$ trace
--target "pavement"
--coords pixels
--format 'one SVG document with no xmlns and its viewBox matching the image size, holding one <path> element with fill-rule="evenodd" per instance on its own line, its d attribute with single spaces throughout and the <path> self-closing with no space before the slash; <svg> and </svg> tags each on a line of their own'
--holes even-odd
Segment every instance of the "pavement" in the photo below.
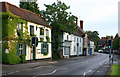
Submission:
<svg viewBox="0 0 120 77">
<path fill-rule="evenodd" d="M 32 63 L 28 63 L 13 65 L 9 65 L 3 64 L 2 67 L 2 73 L 3 75 L 10 74 L 14 74 L 16 75 L 21 74 L 22 76 L 23 72 L 25 76 L 26 74 L 30 75 L 34 75 L 33 74 L 37 75 L 37 74 L 39 75 L 43 73 L 44 75 L 44 73 L 47 74 L 44 72 L 54 71 L 50 73 L 53 73 L 51 74 L 58 75 L 82 75 L 86 77 L 86 76 L 93 77 L 99 76 L 102 77 L 107 77 L 110 69 L 110 67 L 109 63 L 107 59 L 108 55 L 106 54 L 104 54 L 98 53 L 94 55 L 84 56 L 74 57 L 66 59 L 59 60 L 55 60 L 51 61 L 52 60 L 46 61 L 32 61 Z M 34 74 L 34 71 L 38 71 L 36 72 Z M 79 63 L 79 67 L 78 65 Z M 29 74 L 28 72 L 29 70 Z"/>
</svg>

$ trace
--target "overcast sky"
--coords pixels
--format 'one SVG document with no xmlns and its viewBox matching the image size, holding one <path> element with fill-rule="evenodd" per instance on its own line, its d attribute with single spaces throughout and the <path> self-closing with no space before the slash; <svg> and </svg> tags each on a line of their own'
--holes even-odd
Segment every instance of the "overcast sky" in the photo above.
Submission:
<svg viewBox="0 0 120 77">
<path fill-rule="evenodd" d="M 98 36 L 102 37 L 107 35 L 111 35 L 115 36 L 116 34 L 117 32 L 118 34 L 118 3 L 120 0 L 60 0 L 63 2 L 67 5 L 70 6 L 70 10 L 68 11 L 71 11 L 73 15 L 77 16 L 79 19 L 79 21 L 82 20 L 84 21 L 84 27 L 83 29 L 85 30 L 98 31 L 100 35 Z M 44 4 L 52 4 L 52 3 L 57 1 L 55 0 L 38 0 L 39 9 L 42 10 L 46 9 L 45 8 Z M 19 0 L 0 0 L 2 1 L 6 1 L 18 6 L 19 6 Z"/>
</svg>

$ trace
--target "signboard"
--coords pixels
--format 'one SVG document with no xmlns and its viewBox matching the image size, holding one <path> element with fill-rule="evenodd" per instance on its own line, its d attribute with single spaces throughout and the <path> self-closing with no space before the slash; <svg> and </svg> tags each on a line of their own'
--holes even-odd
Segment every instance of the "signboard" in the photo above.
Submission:
<svg viewBox="0 0 120 77">
<path fill-rule="evenodd" d="M 37 54 L 40 54 L 41 52 L 41 50 L 39 49 L 37 49 Z"/>
<path fill-rule="evenodd" d="M 5 53 L 9 53 L 9 50 L 7 49 L 5 49 Z"/>
</svg>

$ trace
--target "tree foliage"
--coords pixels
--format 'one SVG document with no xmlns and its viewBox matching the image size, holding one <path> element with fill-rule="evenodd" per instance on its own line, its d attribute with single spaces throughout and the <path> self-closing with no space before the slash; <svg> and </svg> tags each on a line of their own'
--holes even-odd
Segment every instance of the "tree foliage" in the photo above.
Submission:
<svg viewBox="0 0 120 77">
<path fill-rule="evenodd" d="M 46 5 L 45 3 L 46 9 L 47 10 L 42 10 L 41 13 L 41 17 L 52 26 L 52 37 L 53 49 L 54 47 L 57 51 L 58 49 L 61 45 L 62 43 L 60 39 L 62 37 L 60 35 L 64 34 L 62 33 L 64 32 L 73 33 L 73 32 L 75 29 L 75 25 L 74 20 L 75 22 L 75 16 L 70 13 L 67 12 L 68 9 L 70 9 L 70 6 L 68 6 L 64 3 L 62 3 L 62 2 L 57 0 L 57 3 L 54 2 L 52 5 Z"/>
<path fill-rule="evenodd" d="M 99 35 L 98 31 L 92 31 L 94 32 L 90 31 L 87 31 L 88 36 L 90 39 L 90 40 L 94 41 L 95 45 L 95 51 L 99 50 L 98 49 L 98 45 L 97 42 L 100 38 L 99 39 Z"/>
<path fill-rule="evenodd" d="M 119 38 L 115 38 L 112 44 L 112 46 L 114 50 L 118 50 L 119 48 Z"/>
<path fill-rule="evenodd" d="M 26 0 L 26 2 L 20 2 L 20 6 L 19 4 L 20 8 L 21 8 L 29 10 L 37 14 L 40 14 L 40 12 L 37 2 L 37 0 L 34 0 L 34 2 L 31 0 Z"/>
<path fill-rule="evenodd" d="M 88 36 L 90 39 L 91 40 L 95 42 L 96 41 L 97 42 L 100 38 L 99 39 L 99 35 L 98 31 L 92 31 L 94 32 L 90 31 L 87 31 Z"/>
</svg>

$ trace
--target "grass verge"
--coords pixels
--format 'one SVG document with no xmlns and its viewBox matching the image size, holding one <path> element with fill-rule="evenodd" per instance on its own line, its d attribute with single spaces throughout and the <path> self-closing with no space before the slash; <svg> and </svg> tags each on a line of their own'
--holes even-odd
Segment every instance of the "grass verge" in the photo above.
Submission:
<svg viewBox="0 0 120 77">
<path fill-rule="evenodd" d="M 113 64 L 111 68 L 111 73 L 109 74 L 113 77 L 114 76 L 120 77 L 120 65 Z"/>
</svg>

